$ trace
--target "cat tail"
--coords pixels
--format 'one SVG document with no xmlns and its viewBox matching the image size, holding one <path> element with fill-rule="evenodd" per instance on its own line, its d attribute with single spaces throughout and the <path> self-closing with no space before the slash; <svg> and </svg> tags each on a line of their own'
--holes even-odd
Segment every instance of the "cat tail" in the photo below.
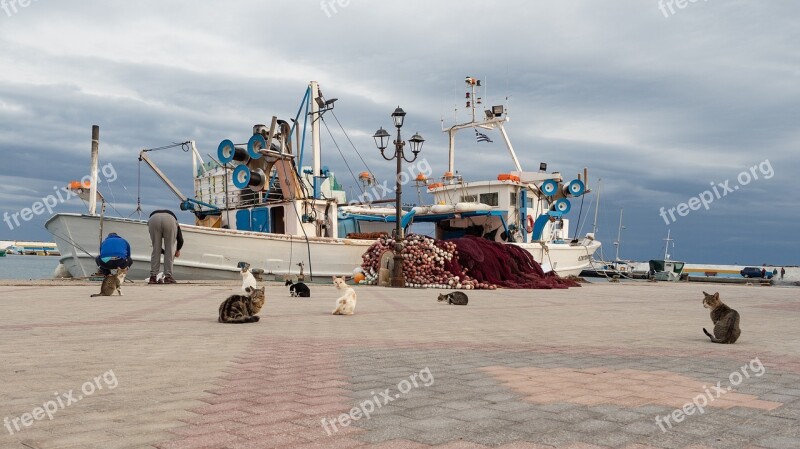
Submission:
<svg viewBox="0 0 800 449">
<path fill-rule="evenodd" d="M 713 343 L 720 343 L 721 341 L 715 338 L 715 336 L 711 334 L 704 328 L 703 327 L 703 332 L 710 338 Z"/>
<path fill-rule="evenodd" d="M 93 294 L 89 296 L 92 297 L 104 296 L 100 293 L 96 294 Z"/>
</svg>

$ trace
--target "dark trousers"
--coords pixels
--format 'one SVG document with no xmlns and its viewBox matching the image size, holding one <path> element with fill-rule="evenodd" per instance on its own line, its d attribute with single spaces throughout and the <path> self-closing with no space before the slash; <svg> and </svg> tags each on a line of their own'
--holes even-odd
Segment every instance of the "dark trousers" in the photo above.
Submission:
<svg viewBox="0 0 800 449">
<path fill-rule="evenodd" d="M 111 270 L 126 267 L 124 268 L 128 268 L 132 265 L 133 261 L 129 256 L 127 259 L 115 258 L 117 259 L 112 259 L 107 262 L 103 262 L 99 255 L 95 260 L 101 274 L 106 275 L 111 274 Z"/>
</svg>

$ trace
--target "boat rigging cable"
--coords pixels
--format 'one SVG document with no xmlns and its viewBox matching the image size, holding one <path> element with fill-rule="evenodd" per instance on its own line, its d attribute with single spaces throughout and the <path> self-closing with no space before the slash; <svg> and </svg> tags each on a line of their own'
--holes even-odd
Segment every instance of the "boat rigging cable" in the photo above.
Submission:
<svg viewBox="0 0 800 449">
<path fill-rule="evenodd" d="M 141 205 L 141 170 L 142 160 L 140 156 L 138 160 L 137 187 L 137 206 L 133 213 L 130 214 L 128 218 L 134 214 L 138 213 L 138 217 L 141 219 L 142 212 Z M 142 152 L 148 152 L 159 151 L 179 147 L 186 153 L 190 150 L 190 141 L 187 141 L 179 143 L 173 143 L 169 145 L 147 149 L 143 149 Z"/>
<path fill-rule="evenodd" d="M 333 110 L 330 110 L 331 114 L 332 114 L 343 133 L 362 162 L 367 169 L 370 174 L 375 179 L 374 173 L 367 164 L 366 162 L 358 151 L 356 147 L 350 138 L 345 129 L 341 124 L 338 118 Z"/>
<path fill-rule="evenodd" d="M 59 237 L 67 241 L 74 247 L 80 250 L 86 254 L 93 259 L 97 256 L 92 255 L 73 240 L 69 237 L 61 235 L 54 231 L 49 230 L 43 226 L 41 227 L 54 235 L 54 236 Z"/>
<path fill-rule="evenodd" d="M 359 186 L 359 188 L 363 194 L 365 193 L 364 189 L 360 185 L 351 168 L 344 156 L 338 144 L 335 140 L 332 133 L 324 119 L 321 119 L 322 123 L 323 123 L 340 155 L 347 168 L 354 180 L 355 184 Z"/>
</svg>

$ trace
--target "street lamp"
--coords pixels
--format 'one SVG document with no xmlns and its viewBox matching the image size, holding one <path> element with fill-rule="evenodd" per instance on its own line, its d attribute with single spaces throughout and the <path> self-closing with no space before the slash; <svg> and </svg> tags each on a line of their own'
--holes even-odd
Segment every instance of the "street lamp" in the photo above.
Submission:
<svg viewBox="0 0 800 449">
<path fill-rule="evenodd" d="M 394 142 L 395 146 L 394 154 L 387 157 L 384 151 L 388 146 L 388 142 L 390 135 L 386 130 L 381 127 L 373 136 L 376 144 L 381 153 L 382 157 L 387 160 L 397 159 L 396 172 L 396 217 L 394 255 L 394 264 L 392 278 L 392 287 L 404 287 L 405 285 L 402 269 L 403 261 L 402 257 L 403 239 L 403 231 L 401 227 L 401 197 L 402 195 L 400 177 L 402 169 L 401 164 L 403 159 L 410 163 L 415 162 L 425 140 L 416 132 L 409 141 L 410 147 L 413 154 L 413 158 L 409 159 L 405 157 L 403 149 L 406 143 L 402 140 L 400 130 L 403 125 L 406 113 L 398 106 L 391 115 L 394 125 L 397 129 L 397 136 Z"/>
</svg>

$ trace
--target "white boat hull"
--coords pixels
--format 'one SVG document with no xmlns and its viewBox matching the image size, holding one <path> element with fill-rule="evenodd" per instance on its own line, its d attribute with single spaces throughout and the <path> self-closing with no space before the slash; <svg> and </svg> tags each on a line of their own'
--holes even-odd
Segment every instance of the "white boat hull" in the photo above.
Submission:
<svg viewBox="0 0 800 449">
<path fill-rule="evenodd" d="M 291 236 L 203 227 L 181 224 L 184 245 L 181 251 L 181 256 L 174 261 L 173 276 L 179 280 L 241 279 L 237 265 L 241 261 L 250 263 L 252 268 L 262 268 L 266 273 L 285 274 L 299 274 L 298 262 L 304 262 L 304 274 L 317 276 L 352 275 L 354 269 L 361 265 L 361 256 L 374 241 L 368 240 L 340 239 L 309 237 L 308 246 L 304 237 Z M 53 236 L 62 255 L 61 262 L 73 277 L 86 277 L 98 271 L 95 260 L 100 242 L 100 217 L 74 214 L 56 214 L 44 225 Z M 146 221 L 116 218 L 105 218 L 102 222 L 102 232 L 104 236 L 111 232 L 117 233 L 130 242 L 133 264 L 127 277 L 133 279 L 146 279 L 150 274 L 151 243 Z"/>
<path fill-rule="evenodd" d="M 535 260 L 543 265 L 549 265 L 560 277 L 573 276 L 578 276 L 582 270 L 586 269 L 590 264 L 591 257 L 601 246 L 600 242 L 592 240 L 588 245 L 571 245 L 567 243 L 548 243 L 544 244 L 534 243 L 513 243 L 531 253 Z"/>
<path fill-rule="evenodd" d="M 335 275 L 349 275 L 362 263 L 362 256 L 373 242 L 369 240 L 342 239 L 309 237 L 308 245 L 303 237 L 202 227 L 181 224 L 184 243 L 180 257 L 175 259 L 172 275 L 179 280 L 240 279 L 237 264 L 241 261 L 250 263 L 252 268 L 262 268 L 266 273 L 283 274 L 298 274 L 297 262 L 305 263 L 305 273 L 323 277 Z M 75 214 L 56 214 L 44 225 L 53 236 L 62 255 L 61 262 L 73 277 L 86 277 L 98 271 L 95 260 L 100 242 L 101 217 Z M 545 247 L 537 243 L 515 244 L 530 252 L 538 263 L 550 265 L 560 276 L 577 275 L 588 266 L 591 256 L 601 245 L 594 240 L 589 246 L 548 243 Z M 134 263 L 128 275 L 131 279 L 147 279 L 150 274 L 151 243 L 146 221 L 117 218 L 105 218 L 102 222 L 102 234 L 117 233 L 130 243 Z"/>
</svg>

